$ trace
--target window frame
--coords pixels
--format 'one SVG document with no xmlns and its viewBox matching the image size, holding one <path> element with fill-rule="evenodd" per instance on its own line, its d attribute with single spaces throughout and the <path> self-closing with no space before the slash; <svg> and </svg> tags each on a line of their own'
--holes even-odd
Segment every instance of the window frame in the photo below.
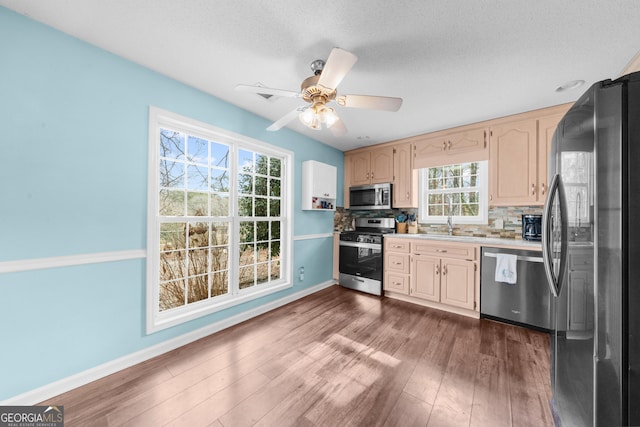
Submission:
<svg viewBox="0 0 640 427">
<path fill-rule="evenodd" d="M 149 126 L 147 210 L 146 329 L 149 334 L 222 310 L 292 287 L 292 266 L 293 182 L 294 156 L 291 151 L 156 107 L 149 106 Z M 170 219 L 159 214 L 160 166 L 160 145 L 159 141 L 161 128 L 169 128 L 186 134 L 229 145 L 229 216 L 180 216 Z M 159 308 L 160 268 L 160 225 L 167 222 L 210 222 L 229 222 L 228 251 L 228 293 L 163 311 Z M 242 217 L 238 216 L 238 153 L 241 149 L 280 159 L 280 241 L 280 279 L 240 289 L 238 277 L 239 271 L 240 222 L 248 220 L 246 216 Z"/>
<path fill-rule="evenodd" d="M 476 187 L 478 191 L 478 216 L 466 216 L 456 215 L 452 216 L 453 224 L 467 224 L 484 225 L 488 224 L 488 195 L 489 191 L 488 186 L 488 161 L 484 160 L 480 161 L 455 163 L 449 165 L 433 166 L 436 167 L 445 167 L 459 165 L 467 163 L 479 163 L 479 175 L 478 173 L 479 182 Z M 425 203 L 429 195 L 432 191 L 428 190 L 428 170 L 431 168 L 421 168 L 419 172 L 419 195 L 418 222 L 421 224 L 446 224 L 448 215 L 434 216 L 429 216 L 425 214 L 427 207 Z M 438 191 L 432 192 L 439 194 L 445 194 L 448 192 L 464 192 L 460 189 L 451 189 L 453 190 Z"/>
</svg>

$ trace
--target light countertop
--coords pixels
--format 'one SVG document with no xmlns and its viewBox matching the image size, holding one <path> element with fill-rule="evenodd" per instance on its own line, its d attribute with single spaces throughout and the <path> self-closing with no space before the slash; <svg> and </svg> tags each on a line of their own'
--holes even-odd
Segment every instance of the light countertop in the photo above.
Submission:
<svg viewBox="0 0 640 427">
<path fill-rule="evenodd" d="M 393 233 L 391 234 L 384 234 L 385 237 L 413 239 L 436 240 L 465 243 L 476 244 L 481 246 L 502 247 L 509 247 L 527 250 L 533 250 L 542 251 L 541 242 L 525 241 L 518 239 L 496 238 L 465 236 L 430 234 L 401 234 Z"/>
</svg>

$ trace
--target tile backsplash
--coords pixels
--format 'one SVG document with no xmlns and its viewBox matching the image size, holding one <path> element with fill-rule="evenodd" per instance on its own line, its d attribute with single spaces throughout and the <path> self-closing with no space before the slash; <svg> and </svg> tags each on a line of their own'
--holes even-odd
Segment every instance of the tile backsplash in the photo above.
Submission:
<svg viewBox="0 0 640 427">
<path fill-rule="evenodd" d="M 542 215 L 542 206 L 533 206 L 527 207 L 519 206 L 517 207 L 495 207 L 489 208 L 488 217 L 488 224 L 484 225 L 474 224 L 475 225 L 455 224 L 453 235 L 498 238 L 504 238 L 521 239 L 522 227 L 522 215 L 529 214 Z M 355 217 L 394 217 L 402 212 L 419 214 L 417 209 L 398 209 L 379 211 L 351 211 L 338 206 L 334 218 L 334 231 L 353 230 Z M 418 224 L 418 234 L 448 234 L 448 228 L 446 224 Z M 500 224 L 502 220 L 502 228 L 497 228 Z"/>
</svg>

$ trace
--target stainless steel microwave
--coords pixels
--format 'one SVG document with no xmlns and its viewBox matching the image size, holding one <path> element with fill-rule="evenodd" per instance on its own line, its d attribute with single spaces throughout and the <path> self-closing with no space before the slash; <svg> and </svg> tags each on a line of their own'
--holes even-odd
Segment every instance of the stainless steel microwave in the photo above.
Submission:
<svg viewBox="0 0 640 427">
<path fill-rule="evenodd" d="M 378 184 L 350 187 L 349 194 L 350 210 L 374 210 L 391 209 L 392 198 L 391 197 L 391 183 L 383 183 Z"/>
</svg>

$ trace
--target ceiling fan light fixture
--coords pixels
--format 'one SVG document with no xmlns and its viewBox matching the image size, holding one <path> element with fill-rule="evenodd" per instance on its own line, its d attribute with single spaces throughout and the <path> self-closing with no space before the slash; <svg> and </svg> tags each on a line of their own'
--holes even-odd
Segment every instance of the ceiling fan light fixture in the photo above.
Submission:
<svg viewBox="0 0 640 427">
<path fill-rule="evenodd" d="M 332 108 L 324 108 L 321 112 L 321 121 L 325 124 L 327 128 L 329 128 L 335 124 L 339 118 L 338 117 L 334 109 Z"/>
<path fill-rule="evenodd" d="M 319 130 L 321 126 L 320 125 L 320 121 L 316 112 L 313 108 L 308 108 L 299 114 L 299 118 L 302 123 L 306 126 L 310 128 L 315 130 Z"/>
</svg>

